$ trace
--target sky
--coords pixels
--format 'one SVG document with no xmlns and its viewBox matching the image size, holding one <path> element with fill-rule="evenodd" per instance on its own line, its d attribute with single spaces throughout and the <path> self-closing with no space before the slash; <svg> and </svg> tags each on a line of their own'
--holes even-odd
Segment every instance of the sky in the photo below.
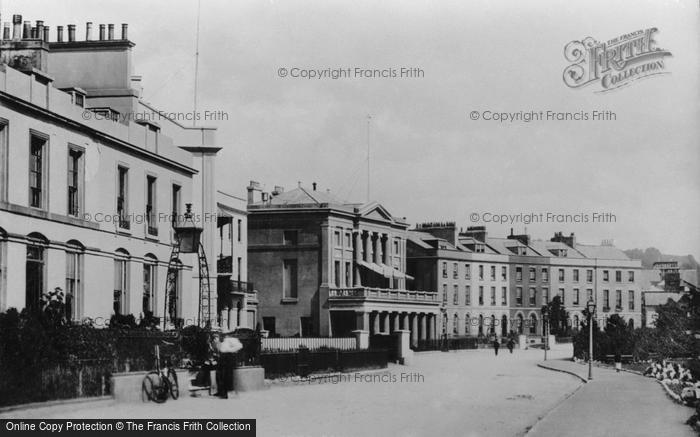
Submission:
<svg viewBox="0 0 700 437">
<path fill-rule="evenodd" d="M 699 87 L 699 1 L 535 1 L 507 0 L 485 1 L 250 1 L 203 0 L 200 7 L 198 111 L 224 111 L 228 120 L 203 123 L 219 126 L 218 140 L 223 149 L 217 164 L 217 179 L 221 189 L 243 197 L 249 180 L 260 181 L 269 192 L 276 184 L 292 190 L 300 181 L 309 188 L 313 182 L 352 202 L 367 201 L 367 147 L 370 143 L 370 197 L 410 223 L 429 221 L 456 221 L 458 226 L 485 225 L 493 236 L 527 232 L 537 239 L 549 239 L 554 232 L 575 233 L 579 242 L 595 244 L 612 239 L 620 249 L 655 246 L 665 253 L 700 256 Z M 42 19 L 55 30 L 56 25 L 77 24 L 80 39 L 86 22 L 129 24 L 129 37 L 134 43 L 134 73 L 143 76 L 144 99 L 168 112 L 193 110 L 198 1 L 71 1 L 1 0 L 3 22 L 16 12 L 31 20 Z M 666 74 L 651 77 L 607 93 L 596 93 L 595 87 L 569 88 L 563 82 L 565 44 L 588 37 L 603 41 L 654 26 L 656 45 L 672 53 L 664 59 Z M 590 114 L 593 110 L 614 112 L 615 120 L 506 122 L 483 120 L 484 112 L 548 111 Z M 290 77 L 292 71 L 355 68 L 363 69 L 420 68 L 423 77 L 314 79 Z M 541 214 L 545 219 L 525 225 L 522 215 Z M 505 223 L 494 223 L 493 217 L 506 214 Z M 480 120 L 470 120 L 471 111 L 477 111 Z M 586 216 L 588 223 L 571 222 Z"/>
</svg>

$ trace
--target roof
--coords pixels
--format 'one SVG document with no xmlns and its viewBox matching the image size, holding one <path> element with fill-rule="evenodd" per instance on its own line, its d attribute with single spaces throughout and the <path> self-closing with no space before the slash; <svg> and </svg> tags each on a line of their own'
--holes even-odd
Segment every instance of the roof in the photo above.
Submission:
<svg viewBox="0 0 700 437">
<path fill-rule="evenodd" d="M 545 256 L 558 256 L 552 251 L 562 250 L 566 250 L 566 258 L 585 258 L 585 256 L 575 248 L 569 246 L 562 242 L 555 242 L 539 240 L 535 240 L 530 242 L 530 246 L 536 251 Z"/>
<path fill-rule="evenodd" d="M 613 246 L 593 245 L 576 244 L 575 249 L 588 258 L 615 260 L 630 260 L 630 258 L 621 250 Z"/>
<path fill-rule="evenodd" d="M 525 256 L 540 256 L 541 254 L 536 251 L 531 247 L 524 244 L 518 240 L 505 238 L 498 238 L 488 237 L 486 240 L 487 244 L 497 253 L 508 255 L 519 255 L 515 249 L 515 248 L 520 247 L 526 247 Z"/>
<path fill-rule="evenodd" d="M 272 197 L 266 204 L 273 205 L 320 205 L 324 204 L 336 206 L 357 206 L 357 204 L 352 204 L 341 200 L 329 192 L 309 190 L 301 186 L 292 190 L 284 192 Z M 261 204 L 264 202 L 260 202 L 257 204 Z"/>
<path fill-rule="evenodd" d="M 682 299 L 683 293 L 668 292 L 660 291 L 656 291 L 652 292 L 644 292 L 644 304 L 647 306 L 654 306 L 663 305 L 667 303 L 669 299 L 670 299 L 676 302 Z"/>
</svg>

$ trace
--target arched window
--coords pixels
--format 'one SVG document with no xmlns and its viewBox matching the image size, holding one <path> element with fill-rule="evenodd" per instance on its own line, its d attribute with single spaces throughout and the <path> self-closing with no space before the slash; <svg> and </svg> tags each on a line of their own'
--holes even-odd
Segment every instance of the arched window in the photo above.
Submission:
<svg viewBox="0 0 700 437">
<path fill-rule="evenodd" d="M 25 287 L 25 294 L 26 298 L 25 305 L 29 311 L 34 311 L 39 310 L 41 297 L 44 292 L 45 282 L 45 249 L 48 245 L 48 240 L 42 235 L 38 233 L 32 233 L 27 236 L 25 276 L 26 280 Z"/>
<path fill-rule="evenodd" d="M 129 292 L 128 288 L 129 280 L 129 253 L 123 249 L 117 249 L 114 260 L 114 282 L 113 305 L 113 310 L 115 314 L 121 314 L 125 315 L 129 313 Z"/>
<path fill-rule="evenodd" d="M 458 314 L 455 313 L 453 317 L 453 333 L 454 335 L 458 335 L 459 331 L 459 318 Z"/>
<path fill-rule="evenodd" d="M 517 326 L 518 334 L 523 334 L 524 332 L 524 319 L 522 314 L 518 314 L 517 319 Z"/>
<path fill-rule="evenodd" d="M 471 334 L 470 329 L 471 319 L 470 321 L 470 316 L 471 315 L 467 314 L 465 316 L 465 325 L 464 323 L 465 329 L 464 328 L 465 335 L 469 335 Z"/>
<path fill-rule="evenodd" d="M 529 332 L 531 335 L 535 335 L 537 332 L 537 318 L 535 314 L 533 312 L 530 317 L 530 323 Z"/>
<path fill-rule="evenodd" d="M 143 284 L 142 305 L 141 310 L 144 317 L 148 314 L 155 315 L 157 307 L 156 299 L 157 279 L 157 265 L 158 261 L 155 255 L 149 253 L 144 257 L 143 272 Z"/>
<path fill-rule="evenodd" d="M 480 336 L 484 334 L 483 330 L 484 324 L 484 319 L 483 315 L 479 315 L 478 334 Z"/>
<path fill-rule="evenodd" d="M 83 314 L 84 302 L 82 277 L 83 267 L 83 258 L 84 246 L 79 242 L 75 240 L 69 240 L 66 245 L 66 271 L 65 302 L 66 318 L 73 321 L 80 320 Z"/>
</svg>

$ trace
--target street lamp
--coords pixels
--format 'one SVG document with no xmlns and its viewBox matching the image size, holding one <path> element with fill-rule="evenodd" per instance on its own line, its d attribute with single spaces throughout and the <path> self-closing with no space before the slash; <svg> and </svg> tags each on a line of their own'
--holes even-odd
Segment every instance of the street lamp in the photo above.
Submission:
<svg viewBox="0 0 700 437">
<path fill-rule="evenodd" d="M 593 319 L 596 309 L 596 305 L 592 298 L 587 302 L 588 317 L 589 333 L 589 359 L 588 380 L 592 380 L 592 370 L 593 348 Z"/>
<path fill-rule="evenodd" d="M 549 308 L 547 305 L 543 305 L 541 310 L 543 325 L 543 333 L 545 338 L 544 345 L 544 360 L 547 361 L 547 353 L 549 338 L 548 332 L 549 314 Z"/>
</svg>

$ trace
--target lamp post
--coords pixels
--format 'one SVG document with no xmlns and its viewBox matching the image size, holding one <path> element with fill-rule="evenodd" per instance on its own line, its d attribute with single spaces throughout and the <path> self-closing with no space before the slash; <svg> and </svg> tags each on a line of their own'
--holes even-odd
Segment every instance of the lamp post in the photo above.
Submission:
<svg viewBox="0 0 700 437">
<path fill-rule="evenodd" d="M 588 316 L 589 334 L 589 359 L 588 380 L 592 380 L 592 371 L 593 349 L 593 319 L 596 308 L 596 305 L 592 298 L 587 303 Z"/>
<path fill-rule="evenodd" d="M 549 338 L 548 332 L 549 314 L 549 308 L 547 305 L 543 305 L 541 310 L 543 325 L 543 334 L 545 338 L 544 345 L 544 360 L 547 361 L 547 353 Z"/>
</svg>

